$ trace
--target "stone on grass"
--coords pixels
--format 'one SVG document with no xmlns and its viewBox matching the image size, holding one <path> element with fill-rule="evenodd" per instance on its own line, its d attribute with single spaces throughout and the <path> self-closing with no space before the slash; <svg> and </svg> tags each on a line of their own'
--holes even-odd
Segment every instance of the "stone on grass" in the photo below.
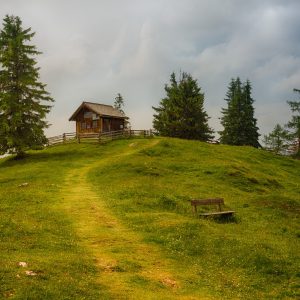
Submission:
<svg viewBox="0 0 300 300">
<path fill-rule="evenodd" d="M 23 187 L 28 186 L 28 183 L 26 182 L 21 184 L 17 187 Z"/>
<path fill-rule="evenodd" d="M 28 276 L 37 276 L 37 273 L 36 273 L 32 271 L 25 271 L 25 274 Z"/>
<path fill-rule="evenodd" d="M 160 281 L 165 285 L 171 287 L 177 287 L 177 282 L 174 280 L 167 277 L 165 278 L 164 278 Z"/>
<path fill-rule="evenodd" d="M 26 267 L 29 265 L 25 262 L 19 262 L 18 265 L 22 267 Z"/>
</svg>

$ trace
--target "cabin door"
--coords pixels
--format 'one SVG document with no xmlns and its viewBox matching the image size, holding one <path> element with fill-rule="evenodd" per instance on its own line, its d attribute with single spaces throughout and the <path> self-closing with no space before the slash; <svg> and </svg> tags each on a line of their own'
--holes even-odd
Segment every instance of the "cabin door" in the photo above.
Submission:
<svg viewBox="0 0 300 300">
<path fill-rule="evenodd" d="M 110 122 L 111 120 L 107 118 L 103 118 L 103 127 L 102 131 L 104 132 L 108 132 L 111 131 L 111 122 Z"/>
</svg>

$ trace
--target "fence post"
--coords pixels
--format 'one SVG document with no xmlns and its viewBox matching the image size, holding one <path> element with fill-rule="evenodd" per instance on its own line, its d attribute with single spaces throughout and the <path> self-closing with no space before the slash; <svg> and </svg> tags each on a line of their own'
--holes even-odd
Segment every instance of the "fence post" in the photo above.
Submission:
<svg viewBox="0 0 300 300">
<path fill-rule="evenodd" d="M 80 134 L 78 134 L 77 137 L 78 139 L 78 143 L 80 143 Z"/>
<path fill-rule="evenodd" d="M 67 134 L 63 133 L 63 143 L 66 143 L 66 135 Z"/>
<path fill-rule="evenodd" d="M 99 144 L 101 141 L 101 132 L 99 132 L 98 139 Z"/>
<path fill-rule="evenodd" d="M 144 135 L 144 139 L 146 136 L 146 130 L 143 131 Z"/>
<path fill-rule="evenodd" d="M 149 136 L 152 137 L 152 129 L 150 129 L 149 132 Z"/>
</svg>

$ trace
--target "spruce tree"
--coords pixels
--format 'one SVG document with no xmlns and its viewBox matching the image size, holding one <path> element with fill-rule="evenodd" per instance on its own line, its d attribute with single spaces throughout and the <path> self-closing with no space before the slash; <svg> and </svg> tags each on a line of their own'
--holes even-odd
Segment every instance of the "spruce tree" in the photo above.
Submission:
<svg viewBox="0 0 300 300">
<path fill-rule="evenodd" d="M 204 109 L 204 96 L 197 82 L 190 74 L 183 72 L 178 82 L 176 79 L 175 73 L 172 73 L 170 79 L 170 85 L 165 85 L 166 97 L 162 99 L 158 107 L 153 107 L 156 113 L 154 114 L 153 127 L 157 130 L 160 135 L 165 136 L 176 137 L 188 139 L 193 139 L 206 141 L 212 138 L 213 131 L 208 124 L 208 116 Z"/>
<path fill-rule="evenodd" d="M 115 108 L 121 112 L 121 113 L 125 114 L 123 110 L 124 104 L 124 100 L 121 94 L 119 92 L 115 98 L 114 107 Z"/>
<path fill-rule="evenodd" d="M 19 17 L 6 15 L 3 22 L 3 27 L 0 33 L 0 153 L 16 153 L 18 158 L 24 156 L 26 150 L 32 148 L 44 145 L 47 141 L 44 134 L 43 129 L 48 127 L 45 118 L 51 107 L 48 102 L 53 100 L 45 89 L 45 85 L 39 81 L 39 69 L 36 61 L 35 56 L 39 54 L 35 46 L 27 43 L 32 39 L 34 35 L 30 28 L 26 29 L 22 29 L 22 23 Z"/>
<path fill-rule="evenodd" d="M 287 127 L 293 130 L 293 131 L 291 134 L 291 138 L 295 140 L 296 145 L 297 149 L 297 156 L 299 156 L 300 154 L 300 101 L 288 101 L 288 103 L 293 113 L 295 113 L 292 117 L 292 119 L 288 122 Z M 295 92 L 300 94 L 300 90 L 298 89 L 294 89 L 294 93 Z"/>
<path fill-rule="evenodd" d="M 251 95 L 252 86 L 249 80 L 247 80 L 245 84 L 243 86 L 243 114 L 241 122 L 242 122 L 243 134 L 243 144 L 250 145 L 255 147 L 259 147 L 260 145 L 258 139 L 259 139 L 259 135 L 258 131 L 259 129 L 257 126 L 257 121 L 255 117 L 254 116 L 254 109 L 253 105 L 254 101 Z"/>
<path fill-rule="evenodd" d="M 274 128 L 272 132 L 269 134 L 264 136 L 264 144 L 266 145 L 266 149 L 271 151 L 277 154 L 284 153 L 289 147 L 290 135 L 288 131 L 289 130 L 284 129 L 281 125 L 277 124 Z"/>
<path fill-rule="evenodd" d="M 229 85 L 225 100 L 227 103 L 227 108 L 222 108 L 222 112 L 223 116 L 221 120 L 221 124 L 223 125 L 224 129 L 220 134 L 221 138 L 220 137 L 221 143 L 235 145 L 239 143 L 239 135 L 235 133 L 240 131 L 240 124 L 241 102 L 241 82 L 239 78 L 235 79 L 237 80 L 232 79 Z"/>
<path fill-rule="evenodd" d="M 220 139 L 221 143 L 232 145 L 248 145 L 256 147 L 260 147 L 258 140 L 259 135 L 258 132 L 257 121 L 254 117 L 254 110 L 253 105 L 254 101 L 251 95 L 251 89 L 252 89 L 250 81 L 248 80 L 243 84 L 238 76 L 236 79 L 232 79 L 229 85 L 225 100 L 227 103 L 227 107 L 222 109 L 221 125 L 225 128 L 220 132 Z"/>
</svg>

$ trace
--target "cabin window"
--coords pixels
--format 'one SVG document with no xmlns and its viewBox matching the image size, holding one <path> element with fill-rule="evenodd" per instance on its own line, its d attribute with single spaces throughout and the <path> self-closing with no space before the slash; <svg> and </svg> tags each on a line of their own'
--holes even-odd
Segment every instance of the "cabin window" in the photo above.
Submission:
<svg viewBox="0 0 300 300">
<path fill-rule="evenodd" d="M 121 129 L 125 128 L 124 127 L 121 123 L 120 128 Z"/>
<path fill-rule="evenodd" d="M 91 124 L 89 123 L 90 122 L 86 123 L 86 129 L 90 129 L 91 128 Z"/>
<path fill-rule="evenodd" d="M 86 129 L 86 124 L 87 123 L 83 122 L 81 124 L 81 129 L 84 130 Z"/>
<path fill-rule="evenodd" d="M 94 113 L 93 112 L 92 119 L 93 120 L 98 120 L 99 119 L 99 115 L 98 115 Z"/>
<path fill-rule="evenodd" d="M 92 126 L 94 130 L 96 128 L 99 126 L 97 126 L 98 124 L 97 120 L 93 120 Z"/>
</svg>

